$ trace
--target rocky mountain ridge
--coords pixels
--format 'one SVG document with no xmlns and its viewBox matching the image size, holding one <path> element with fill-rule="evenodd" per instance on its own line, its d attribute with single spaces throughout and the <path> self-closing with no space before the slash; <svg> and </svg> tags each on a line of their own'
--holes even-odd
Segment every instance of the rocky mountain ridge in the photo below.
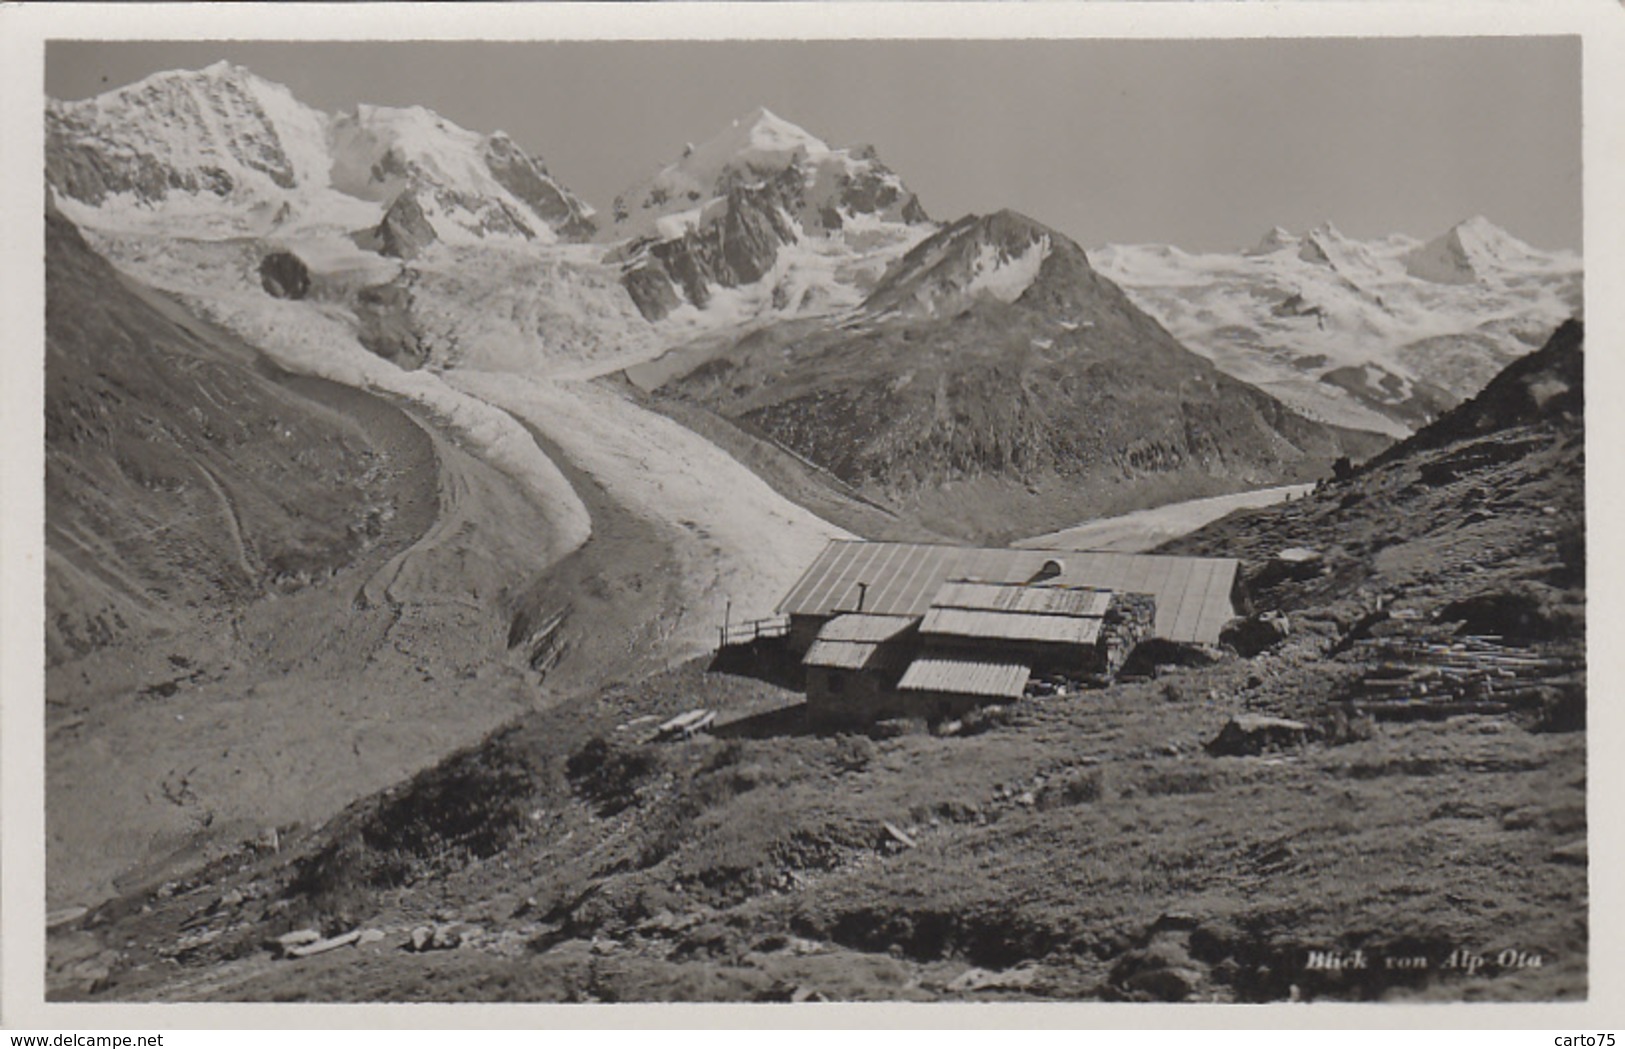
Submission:
<svg viewBox="0 0 1625 1049">
<path fill-rule="evenodd" d="M 837 150 L 763 108 L 743 116 L 703 145 L 686 147 L 682 157 L 617 196 L 613 219 L 600 233 L 600 239 L 628 238 L 611 257 L 624 262 L 624 283 L 645 316 L 656 321 L 686 302 L 702 309 L 712 300 L 712 290 L 756 283 L 774 271 L 783 249 L 809 243 L 824 257 L 868 256 L 881 265 L 933 227 L 918 199 L 880 160 L 871 146 Z M 789 304 L 795 281 L 776 284 L 774 306 Z"/>
<path fill-rule="evenodd" d="M 878 501 L 914 512 L 929 530 L 986 539 L 1040 531 L 1096 513 L 1125 509 L 1139 486 L 1182 497 L 1312 477 L 1338 455 L 1374 452 L 1383 440 L 1310 421 L 1189 351 L 1094 268 L 1076 242 L 1014 211 L 964 218 L 921 242 L 892 267 L 859 309 L 838 327 L 813 330 L 794 324 L 760 329 L 737 343 L 691 361 L 660 392 L 696 403 L 803 456 Z"/>
</svg>

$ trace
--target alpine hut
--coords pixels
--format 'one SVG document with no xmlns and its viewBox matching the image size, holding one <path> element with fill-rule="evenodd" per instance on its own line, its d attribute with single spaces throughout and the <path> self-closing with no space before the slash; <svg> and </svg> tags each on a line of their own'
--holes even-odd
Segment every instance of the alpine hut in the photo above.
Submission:
<svg viewBox="0 0 1625 1049">
<path fill-rule="evenodd" d="M 809 717 L 819 726 L 858 725 L 884 717 L 919 716 L 934 719 L 961 715 L 975 706 L 1021 699 L 1035 675 L 1077 680 L 1108 680 L 1141 638 L 1152 637 L 1212 646 L 1232 614 L 1231 593 L 1238 564 L 1233 560 L 1113 553 L 956 547 L 947 545 L 833 541 L 787 594 L 778 611 L 790 619 L 789 642 L 806 667 Z"/>
</svg>

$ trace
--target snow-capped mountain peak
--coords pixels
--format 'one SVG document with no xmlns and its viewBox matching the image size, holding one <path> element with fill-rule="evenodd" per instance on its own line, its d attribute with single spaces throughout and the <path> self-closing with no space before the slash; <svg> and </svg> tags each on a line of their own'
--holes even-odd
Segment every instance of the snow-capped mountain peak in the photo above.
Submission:
<svg viewBox="0 0 1625 1049">
<path fill-rule="evenodd" d="M 800 310 L 856 304 L 889 262 L 931 231 L 931 223 L 912 192 L 868 147 L 837 148 L 764 108 L 756 108 L 698 145 L 684 147 L 681 156 L 617 196 L 612 223 L 600 227 L 599 240 L 622 242 L 610 255 L 624 264 L 624 282 L 645 316 L 656 320 L 686 304 L 708 309 L 717 290 L 771 282 L 774 308 Z"/>
<path fill-rule="evenodd" d="M 801 150 L 811 154 L 828 153 L 830 146 L 806 130 L 776 115 L 764 107 L 759 107 L 732 122 L 731 127 L 714 140 L 719 146 L 734 146 L 734 155 L 747 155 L 751 153 L 786 154 Z"/>
<path fill-rule="evenodd" d="M 1243 253 L 1252 256 L 1267 255 L 1290 247 L 1295 248 L 1299 245 L 1299 238 L 1284 227 L 1277 225 L 1263 235 L 1255 245 Z"/>
<path fill-rule="evenodd" d="M 506 135 L 482 136 L 419 106 L 398 108 L 362 104 L 336 117 L 299 104 L 290 91 L 229 62 L 217 62 L 200 70 L 157 73 L 136 83 L 87 100 L 47 104 L 47 177 L 61 204 L 79 221 L 110 227 L 183 229 L 195 236 L 236 236 L 315 225 L 341 230 L 374 225 L 402 192 L 418 195 L 428 220 L 442 239 L 481 239 L 491 236 L 552 240 L 556 232 L 578 237 L 590 232 L 590 208 L 559 185 Z"/>
<path fill-rule="evenodd" d="M 1303 261 L 1330 268 L 1346 279 L 1355 280 L 1368 280 L 1380 276 L 1383 267 L 1367 245 L 1347 237 L 1328 220 L 1301 237 L 1298 258 Z"/>
<path fill-rule="evenodd" d="M 175 193 L 210 193 L 223 197 L 241 191 L 275 192 L 326 179 L 325 117 L 297 102 L 286 88 L 261 79 L 240 66 L 219 62 L 197 71 L 165 71 L 99 96 L 76 102 L 47 103 L 48 172 L 58 190 L 75 199 L 97 206 L 110 196 L 127 195 L 133 203 L 151 205 Z"/>
<path fill-rule="evenodd" d="M 1415 249 L 1406 256 L 1406 268 L 1412 275 L 1435 283 L 1448 284 L 1475 283 L 1498 276 L 1549 269 L 1555 256 L 1540 252 L 1481 215 L 1475 215 L 1456 224 L 1439 236 Z"/>
<path fill-rule="evenodd" d="M 855 217 L 872 216 L 891 221 L 912 222 L 924 220 L 924 213 L 898 177 L 882 165 L 871 148 L 835 148 L 801 127 L 760 106 L 738 118 L 702 143 L 685 147 L 681 156 L 618 195 L 613 224 L 603 228 L 601 239 L 677 237 L 712 220 L 718 214 L 716 205 L 732 188 L 781 182 L 796 219 L 803 230 L 838 228 Z"/>
<path fill-rule="evenodd" d="M 1090 283 L 1093 273 L 1082 249 L 1061 234 L 1015 211 L 1007 209 L 985 216 L 969 215 L 936 233 L 913 248 L 889 269 L 864 305 L 873 313 L 942 317 L 983 298 L 1010 304 L 1022 298 L 1044 277 L 1045 267 L 1054 254 L 1061 257 L 1051 265 L 1057 290 L 1067 294 L 1076 293 L 1075 282 Z"/>
</svg>

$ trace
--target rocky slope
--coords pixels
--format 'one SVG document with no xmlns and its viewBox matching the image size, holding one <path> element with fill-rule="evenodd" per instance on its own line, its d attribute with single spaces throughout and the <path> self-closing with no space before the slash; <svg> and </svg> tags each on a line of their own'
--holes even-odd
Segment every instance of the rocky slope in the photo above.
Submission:
<svg viewBox="0 0 1625 1049">
<path fill-rule="evenodd" d="M 1153 490 L 1161 500 L 1315 476 L 1341 453 L 1367 454 L 1383 444 L 1380 436 L 1342 431 L 1305 419 L 1263 392 L 1231 378 L 1186 349 L 1091 266 L 1082 249 L 1062 235 L 1013 212 L 961 219 L 913 248 L 886 273 L 857 314 L 838 327 L 812 331 L 802 324 L 759 330 L 741 342 L 686 362 L 687 372 L 663 384 L 663 393 L 696 403 L 803 456 L 881 502 L 908 509 L 933 531 L 996 538 L 1043 531 L 1095 513 L 1124 509 Z"/>
<path fill-rule="evenodd" d="M 1311 417 L 1405 435 L 1473 393 L 1510 361 L 1536 347 L 1558 323 L 1581 309 L 1581 263 L 1573 253 L 1540 251 L 1521 242 L 1480 216 L 1460 223 L 1424 244 L 1401 234 L 1366 243 L 1345 236 L 1329 223 L 1301 235 L 1277 228 L 1249 250 L 1233 254 L 1191 254 L 1169 246 L 1110 246 L 1091 253 L 1092 261 L 1186 344 L 1232 375 L 1262 387 Z"/>
<path fill-rule="evenodd" d="M 1462 621 L 1466 631 L 1540 644 L 1572 661 L 1577 671 L 1551 699 L 1567 704 L 1546 713 L 1571 728 L 1585 724 L 1586 513 L 1583 326 L 1571 320 L 1555 331 L 1542 348 L 1514 362 L 1474 397 L 1339 480 L 1324 482 L 1311 497 L 1229 516 L 1164 546 L 1170 552 L 1240 556 L 1251 566 L 1242 580 L 1257 605 L 1363 620 L 1362 631 L 1384 633 L 1409 622 Z M 1320 554 L 1317 570 L 1303 574 L 1274 572 L 1268 562 L 1283 547 L 1311 548 Z"/>
</svg>

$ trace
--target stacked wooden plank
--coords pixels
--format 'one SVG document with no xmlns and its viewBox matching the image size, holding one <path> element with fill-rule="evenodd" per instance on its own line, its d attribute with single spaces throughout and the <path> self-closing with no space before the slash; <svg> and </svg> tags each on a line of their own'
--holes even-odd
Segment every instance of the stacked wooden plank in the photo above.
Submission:
<svg viewBox="0 0 1625 1049">
<path fill-rule="evenodd" d="M 1349 701 L 1355 711 L 1379 717 L 1440 716 L 1467 713 L 1503 713 L 1519 706 L 1540 702 L 1545 687 L 1579 669 L 1572 660 L 1507 645 L 1500 638 L 1485 636 L 1458 636 L 1449 638 L 1385 637 L 1359 641 L 1357 651 L 1369 664 Z"/>
</svg>

